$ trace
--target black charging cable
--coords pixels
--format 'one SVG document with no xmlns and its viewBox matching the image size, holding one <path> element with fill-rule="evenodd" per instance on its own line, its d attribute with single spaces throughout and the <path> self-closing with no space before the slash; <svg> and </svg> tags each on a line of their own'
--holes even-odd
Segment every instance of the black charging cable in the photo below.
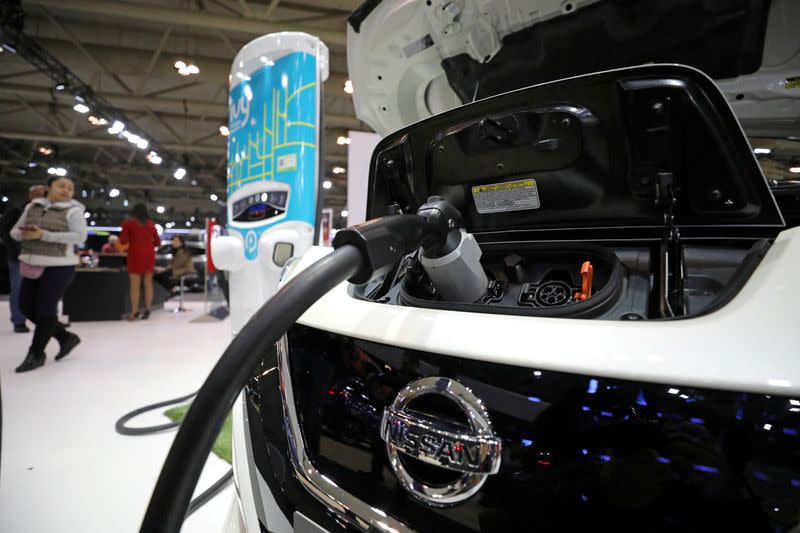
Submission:
<svg viewBox="0 0 800 533">
<path fill-rule="evenodd" d="M 255 313 L 231 343 L 213 369 L 199 391 L 180 427 L 158 479 L 139 531 L 148 533 L 163 532 L 178 533 L 187 511 L 191 496 L 216 436 L 240 392 L 252 376 L 264 356 L 307 309 L 326 293 L 345 280 L 358 284 L 365 283 L 376 275 L 385 274 L 405 255 L 418 249 L 424 240 L 446 238 L 448 220 L 441 224 L 419 215 L 397 215 L 375 220 L 338 232 L 333 242 L 335 250 L 302 271 L 285 285 Z"/>
<path fill-rule="evenodd" d="M 139 427 L 128 426 L 127 422 L 140 415 L 153 410 L 158 410 L 171 405 L 181 404 L 195 397 L 198 392 L 195 392 L 176 398 L 140 407 L 122 416 L 115 424 L 115 430 L 120 434 L 128 436 L 142 436 L 157 433 L 181 426 L 181 420 L 158 425 Z M 233 479 L 233 469 L 231 468 L 207 489 L 191 501 L 185 515 L 184 520 L 209 501 L 226 487 Z"/>
</svg>

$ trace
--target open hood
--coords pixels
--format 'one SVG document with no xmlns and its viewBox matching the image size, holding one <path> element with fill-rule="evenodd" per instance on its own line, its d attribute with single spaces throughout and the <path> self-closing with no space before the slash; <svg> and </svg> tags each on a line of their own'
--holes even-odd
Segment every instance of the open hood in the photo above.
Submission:
<svg viewBox="0 0 800 533">
<path fill-rule="evenodd" d="M 679 65 L 652 65 L 608 71 L 546 83 L 481 100 L 426 119 L 387 136 L 377 145 L 371 161 L 368 206 L 369 219 L 394 211 L 413 212 L 432 195 L 442 196 L 454 204 L 463 215 L 467 230 L 483 240 L 541 239 L 554 232 L 561 238 L 610 238 L 625 227 L 627 236 L 659 235 L 667 223 L 680 228 L 683 237 L 715 237 L 731 235 L 773 235 L 784 223 L 767 183 L 733 112 L 712 80 L 696 69 Z"/>
</svg>

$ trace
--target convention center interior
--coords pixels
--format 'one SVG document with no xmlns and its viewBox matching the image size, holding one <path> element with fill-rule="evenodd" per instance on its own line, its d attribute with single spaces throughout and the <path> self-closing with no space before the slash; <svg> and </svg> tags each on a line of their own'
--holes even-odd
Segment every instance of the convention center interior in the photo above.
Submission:
<svg viewBox="0 0 800 533">
<path fill-rule="evenodd" d="M 794 305 L 800 290 L 800 1 L 782 0 L 5 0 L 0 3 L 0 533 L 362 533 L 558 531 L 800 531 L 800 334 Z"/>
</svg>

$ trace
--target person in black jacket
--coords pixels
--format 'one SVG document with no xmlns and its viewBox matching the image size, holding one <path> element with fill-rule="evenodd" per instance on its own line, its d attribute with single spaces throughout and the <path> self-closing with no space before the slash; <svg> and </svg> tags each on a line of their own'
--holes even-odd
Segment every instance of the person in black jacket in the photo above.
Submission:
<svg viewBox="0 0 800 533">
<path fill-rule="evenodd" d="M 0 221 L 0 237 L 6 245 L 7 251 L 10 287 L 9 303 L 11 312 L 11 321 L 14 327 L 14 333 L 26 333 L 30 331 L 26 325 L 26 319 L 19 306 L 19 298 L 21 283 L 20 268 L 19 263 L 20 243 L 11 237 L 10 232 L 23 212 L 23 207 L 12 206 L 6 211 Z M 28 201 L 43 197 L 45 193 L 45 185 L 34 185 L 29 188 Z"/>
</svg>

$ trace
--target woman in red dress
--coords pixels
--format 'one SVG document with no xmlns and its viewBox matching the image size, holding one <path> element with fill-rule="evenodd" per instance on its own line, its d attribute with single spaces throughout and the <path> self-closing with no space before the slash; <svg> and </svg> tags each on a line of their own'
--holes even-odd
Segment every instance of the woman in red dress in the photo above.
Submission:
<svg viewBox="0 0 800 533">
<path fill-rule="evenodd" d="M 119 242 L 128 246 L 127 265 L 130 281 L 130 289 L 131 311 L 127 318 L 130 321 L 138 318 L 145 319 L 149 318 L 153 297 L 153 274 L 155 267 L 155 250 L 160 244 L 160 239 L 154 223 L 150 218 L 145 204 L 139 202 L 133 206 L 132 217 L 123 222 Z M 144 279 L 145 297 L 145 309 L 143 313 L 139 313 L 140 286 Z"/>
</svg>

